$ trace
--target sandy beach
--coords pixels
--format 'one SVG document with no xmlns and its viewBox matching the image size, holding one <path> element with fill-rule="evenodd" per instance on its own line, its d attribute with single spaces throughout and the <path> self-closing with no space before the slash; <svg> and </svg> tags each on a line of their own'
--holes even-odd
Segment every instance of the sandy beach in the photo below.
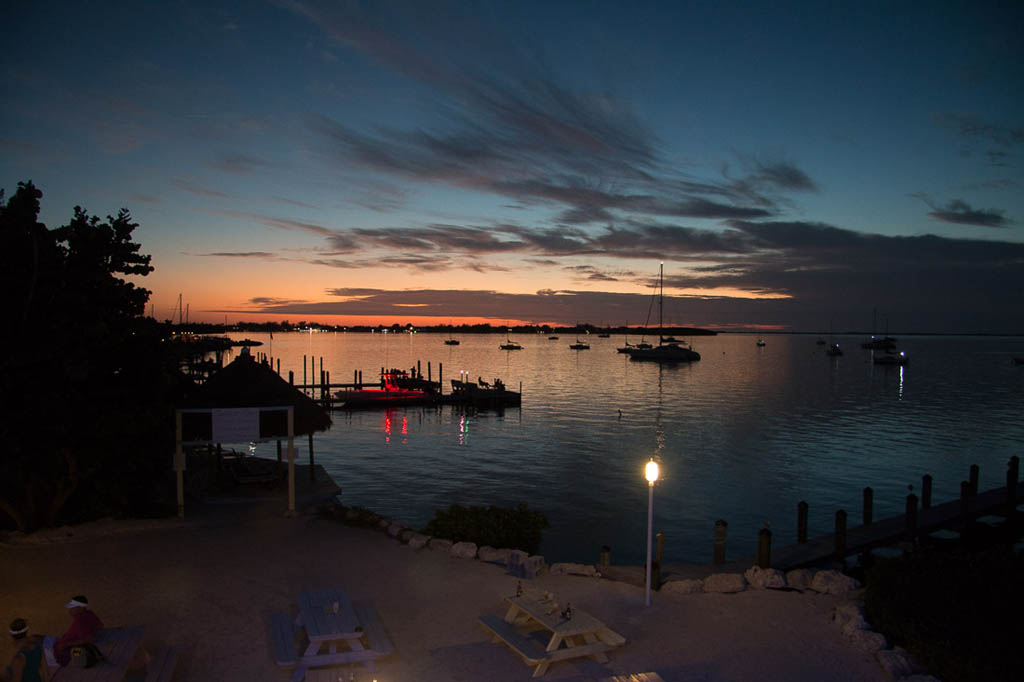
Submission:
<svg viewBox="0 0 1024 682">
<path fill-rule="evenodd" d="M 175 681 L 258 680 L 285 682 L 291 673 L 274 665 L 268 624 L 273 611 L 296 614 L 296 595 L 307 589 L 342 586 L 352 598 L 372 601 L 394 646 L 395 654 L 380 661 L 376 673 L 350 666 L 360 682 L 531 680 L 531 670 L 503 644 L 494 644 L 476 622 L 481 613 L 503 614 L 503 597 L 514 594 L 517 580 L 497 565 L 457 558 L 428 548 L 415 550 L 380 532 L 316 517 L 309 508 L 295 518 L 284 518 L 279 503 L 263 504 L 207 505 L 186 520 L 106 521 L 26 538 L 9 538 L 0 548 L 0 602 L 4 619 L 27 617 L 33 631 L 59 635 L 69 622 L 63 605 L 73 594 L 86 594 L 106 626 L 144 625 L 146 647 L 169 644 L 181 650 Z M 655 671 L 668 682 L 793 681 L 874 682 L 887 679 L 873 655 L 856 650 L 832 622 L 832 609 L 847 598 L 808 592 L 749 590 L 734 594 L 653 595 L 651 607 L 645 608 L 643 588 L 605 579 L 544 574 L 524 586 L 554 592 L 560 600 L 592 613 L 628 640 L 610 653 L 606 665 L 590 659 L 553 664 L 543 679 L 583 681 L 611 675 Z M 6 636 L 0 654 L 6 662 L 13 651 Z"/>
</svg>

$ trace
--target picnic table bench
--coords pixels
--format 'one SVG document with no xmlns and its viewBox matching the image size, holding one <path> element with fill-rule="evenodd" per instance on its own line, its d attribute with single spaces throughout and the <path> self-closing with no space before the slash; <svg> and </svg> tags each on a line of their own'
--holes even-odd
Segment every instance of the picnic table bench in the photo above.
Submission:
<svg viewBox="0 0 1024 682">
<path fill-rule="evenodd" d="M 105 659 L 88 668 L 69 665 L 61 667 L 53 673 L 52 679 L 58 682 L 121 682 L 142 640 L 143 627 L 134 627 L 112 628 L 99 631 L 92 640 L 103 654 Z"/>
</svg>

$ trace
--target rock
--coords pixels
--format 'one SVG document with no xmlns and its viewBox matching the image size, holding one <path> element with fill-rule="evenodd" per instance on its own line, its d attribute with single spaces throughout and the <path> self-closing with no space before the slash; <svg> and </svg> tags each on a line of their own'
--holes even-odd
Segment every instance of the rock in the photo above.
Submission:
<svg viewBox="0 0 1024 682">
<path fill-rule="evenodd" d="M 428 545 L 431 550 L 436 550 L 445 552 L 449 552 L 453 544 L 451 540 L 432 538 Z"/>
<path fill-rule="evenodd" d="M 507 559 L 508 573 L 518 577 L 524 577 L 524 566 L 528 557 L 527 553 L 520 550 L 511 550 Z"/>
<path fill-rule="evenodd" d="M 704 592 L 704 581 L 700 579 L 684 579 L 667 582 L 662 585 L 660 589 L 660 593 L 677 594 L 690 594 Z"/>
<path fill-rule="evenodd" d="M 885 637 L 880 633 L 865 629 L 851 631 L 848 635 L 852 645 L 857 649 L 869 653 L 874 653 L 885 649 L 887 645 Z"/>
<path fill-rule="evenodd" d="M 704 592 L 729 593 L 744 591 L 746 587 L 746 581 L 743 575 L 739 574 L 729 574 L 722 573 L 710 575 L 704 580 Z"/>
<path fill-rule="evenodd" d="M 940 682 L 940 680 L 931 675 L 925 674 L 914 674 L 904 678 L 901 682 Z"/>
<path fill-rule="evenodd" d="M 477 553 L 477 546 L 475 543 L 462 541 L 464 542 L 458 542 L 451 546 L 449 550 L 450 555 L 458 558 L 471 559 L 475 558 Z"/>
<path fill-rule="evenodd" d="M 391 521 L 387 519 L 381 519 L 377 521 L 377 527 L 380 529 L 387 529 L 391 525 Z"/>
<path fill-rule="evenodd" d="M 387 533 L 389 536 L 397 538 L 401 532 L 407 528 L 402 522 L 392 521 L 387 527 Z"/>
<path fill-rule="evenodd" d="M 358 522 L 361 518 L 361 514 L 358 509 L 350 508 L 345 511 L 344 517 L 345 521 L 350 522 Z"/>
<path fill-rule="evenodd" d="M 498 549 L 488 546 L 483 546 L 478 549 L 477 556 L 479 560 L 502 565 L 507 565 L 509 560 L 509 555 L 512 550 L 507 548 L 503 549 Z"/>
<path fill-rule="evenodd" d="M 833 613 L 833 620 L 844 634 L 848 634 L 848 630 L 859 629 L 857 630 L 870 629 L 863 616 L 863 608 L 858 604 L 853 602 L 849 602 L 835 606 Z"/>
<path fill-rule="evenodd" d="M 886 676 L 891 680 L 896 681 L 902 678 L 910 675 L 914 672 L 910 658 L 905 651 L 898 649 L 891 650 L 881 650 L 876 653 L 876 658 Z"/>
<path fill-rule="evenodd" d="M 414 549 L 420 549 L 427 545 L 431 540 L 430 536 L 414 532 L 408 537 L 407 542 L 408 546 Z"/>
<path fill-rule="evenodd" d="M 781 570 L 772 568 L 764 569 L 756 565 L 753 566 L 744 573 L 744 577 L 753 588 L 760 589 L 778 589 L 785 588 L 787 585 L 785 576 Z"/>
<path fill-rule="evenodd" d="M 593 565 L 587 565 L 576 563 L 555 563 L 550 568 L 551 575 L 580 575 L 590 577 L 594 577 L 597 571 Z"/>
<path fill-rule="evenodd" d="M 788 585 L 790 588 L 802 591 L 809 589 L 814 575 L 812 571 L 808 569 L 795 569 L 786 573 L 785 577 Z"/>
<path fill-rule="evenodd" d="M 408 543 L 409 539 L 416 533 L 411 529 L 406 528 L 399 534 L 398 539 L 404 543 Z"/>
<path fill-rule="evenodd" d="M 543 556 L 539 555 L 532 555 L 527 558 L 523 565 L 523 577 L 528 578 L 533 578 L 539 576 L 543 571 L 546 565 Z"/>
<path fill-rule="evenodd" d="M 816 573 L 810 584 L 810 589 L 820 593 L 838 595 L 847 593 L 860 588 L 860 583 L 856 580 L 836 570 L 823 570 Z"/>
</svg>

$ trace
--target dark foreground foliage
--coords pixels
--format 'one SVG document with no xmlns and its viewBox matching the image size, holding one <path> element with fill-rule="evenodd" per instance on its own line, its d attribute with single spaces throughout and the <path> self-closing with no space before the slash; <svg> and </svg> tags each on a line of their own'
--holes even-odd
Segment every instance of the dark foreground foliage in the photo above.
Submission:
<svg viewBox="0 0 1024 682">
<path fill-rule="evenodd" d="M 878 559 L 866 577 L 866 619 L 894 645 L 902 645 L 938 679 L 965 682 L 994 682 L 1019 679 L 1024 668 L 1024 651 L 1019 642 L 1019 619 L 1024 607 L 1024 594 L 1019 585 L 1024 572 L 1024 556 L 1003 547 L 973 552 L 961 549 L 920 551 L 898 558 Z"/>
<path fill-rule="evenodd" d="M 173 360 L 163 351 L 164 328 L 142 314 L 150 292 L 133 283 L 153 270 L 149 258 L 131 238 L 137 225 L 125 209 L 103 221 L 76 206 L 69 222 L 52 230 L 38 221 L 42 193 L 30 182 L 21 184 L 8 201 L 0 191 L 0 285 L 6 297 L 8 326 L 0 339 L 0 394 L 4 398 L 0 428 L 0 526 L 26 531 L 61 523 L 74 523 L 108 515 L 153 516 L 173 511 L 173 403 L 183 388 Z"/>
<path fill-rule="evenodd" d="M 534 555 L 539 549 L 543 531 L 551 526 L 543 514 L 529 509 L 524 503 L 514 508 L 484 507 L 464 507 L 460 505 L 452 505 L 447 509 L 438 511 L 422 532 L 431 536 L 459 541 L 473 542 L 480 546 L 520 549 Z"/>
</svg>

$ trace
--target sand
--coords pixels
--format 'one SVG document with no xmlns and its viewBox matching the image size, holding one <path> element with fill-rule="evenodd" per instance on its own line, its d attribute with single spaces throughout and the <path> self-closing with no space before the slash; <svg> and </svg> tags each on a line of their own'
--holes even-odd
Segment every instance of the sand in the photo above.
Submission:
<svg viewBox="0 0 1024 682">
<path fill-rule="evenodd" d="M 0 547 L 0 616 L 7 622 L 15 616 L 27 617 L 33 631 L 59 635 L 69 622 L 63 605 L 73 594 L 85 593 L 106 625 L 145 625 L 144 645 L 173 644 L 181 650 L 175 681 L 260 680 L 287 682 L 291 673 L 274 665 L 267 627 L 272 611 L 296 614 L 295 595 L 307 589 L 341 586 L 354 598 L 373 602 L 397 652 L 379 663 L 375 674 L 351 665 L 359 682 L 485 681 L 528 680 L 533 672 L 503 644 L 493 644 L 476 622 L 481 613 L 503 613 L 502 597 L 515 593 L 516 581 L 499 566 L 452 557 L 429 549 L 414 550 L 381 532 L 347 526 L 306 513 L 284 519 L 279 504 L 210 505 L 188 520 L 114 521 L 76 527 L 71 537 L 58 534 L 4 542 Z M 750 591 L 735 594 L 653 595 L 651 607 L 645 607 L 643 588 L 605 579 L 546 574 L 523 585 L 555 593 L 559 599 L 591 613 L 628 639 L 626 644 L 610 652 L 606 665 L 590 660 L 554 663 L 543 679 L 583 681 L 616 674 L 656 671 L 668 682 L 804 680 L 848 682 L 874 682 L 886 679 L 873 655 L 855 650 L 831 621 L 832 609 L 845 598 L 808 592 Z M 3 638 L 0 655 L 5 663 L 13 653 L 9 638 Z"/>
</svg>

